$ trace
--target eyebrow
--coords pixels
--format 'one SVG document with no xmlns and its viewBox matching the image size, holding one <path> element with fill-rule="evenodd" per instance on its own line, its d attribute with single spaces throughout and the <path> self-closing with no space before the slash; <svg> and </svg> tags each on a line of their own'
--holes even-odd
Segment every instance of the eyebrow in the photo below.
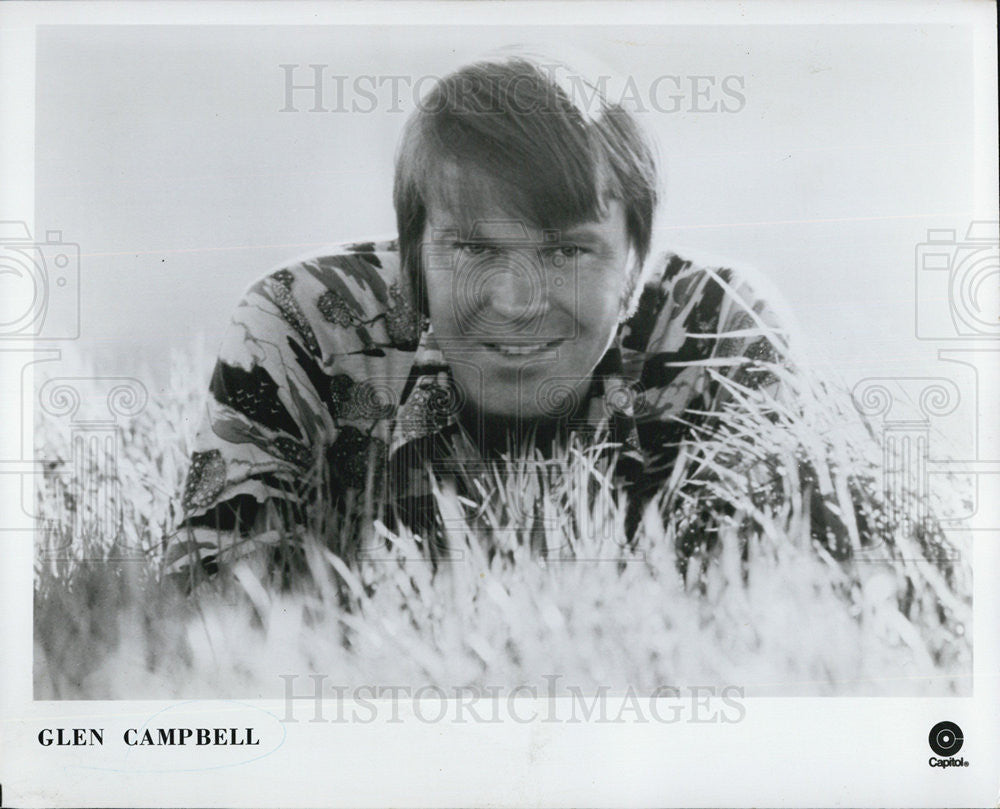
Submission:
<svg viewBox="0 0 1000 809">
<path fill-rule="evenodd" d="M 438 221 L 430 223 L 433 230 L 441 234 L 439 241 L 448 241 L 458 244 L 502 244 L 506 242 L 517 242 L 521 240 L 492 235 L 480 235 L 473 237 L 469 231 L 474 229 L 458 219 L 447 214 L 438 214 Z M 542 230 L 558 230 L 559 237 L 556 243 L 569 241 L 585 243 L 589 245 L 607 246 L 609 242 L 600 231 L 600 222 L 584 221 L 562 229 L 548 228 Z M 544 246 L 544 242 L 531 241 L 529 243 Z"/>
<path fill-rule="evenodd" d="M 559 239 L 554 242 L 547 242 L 535 240 L 520 241 L 515 239 L 481 236 L 473 238 L 460 238 L 448 239 L 452 244 L 462 246 L 468 245 L 499 246 L 507 245 L 535 247 L 543 249 L 569 243 L 582 245 L 592 248 L 607 248 L 610 244 L 603 236 L 587 227 L 577 227 L 560 234 Z"/>
<path fill-rule="evenodd" d="M 604 236 L 600 232 L 595 224 L 587 223 L 583 223 L 578 225 L 569 227 L 560 233 L 560 239 L 564 241 L 586 242 L 592 244 L 607 245 L 608 243 Z"/>
</svg>

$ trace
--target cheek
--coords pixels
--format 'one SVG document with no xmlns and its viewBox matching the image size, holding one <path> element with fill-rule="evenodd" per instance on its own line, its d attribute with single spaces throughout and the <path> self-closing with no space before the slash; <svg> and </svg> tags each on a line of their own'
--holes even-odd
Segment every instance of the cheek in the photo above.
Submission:
<svg viewBox="0 0 1000 809">
<path fill-rule="evenodd" d="M 453 312 L 453 298 L 450 285 L 437 284 L 426 287 L 426 294 L 431 322 L 436 332 L 445 333 L 451 331 L 455 319 Z"/>
<path fill-rule="evenodd" d="M 605 265 L 590 272 L 582 272 L 578 297 L 578 318 L 583 325 L 593 328 L 599 326 L 602 332 L 609 323 L 617 323 L 623 307 L 623 301 L 627 286 L 627 276 L 624 267 L 616 267 L 610 270 Z"/>
</svg>

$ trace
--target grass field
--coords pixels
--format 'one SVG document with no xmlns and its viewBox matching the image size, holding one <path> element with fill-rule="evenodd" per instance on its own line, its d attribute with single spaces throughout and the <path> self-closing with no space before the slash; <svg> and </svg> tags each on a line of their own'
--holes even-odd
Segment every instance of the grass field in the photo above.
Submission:
<svg viewBox="0 0 1000 809">
<path fill-rule="evenodd" d="M 759 401 L 739 397 L 716 433 L 705 435 L 663 495 L 646 509 L 635 543 L 623 542 L 624 503 L 612 491 L 605 462 L 583 446 L 570 446 L 558 461 L 535 465 L 530 473 L 483 475 L 476 503 L 442 487 L 436 492 L 449 559 L 431 564 L 420 538 L 373 525 L 377 559 L 347 552 L 339 537 L 313 532 L 304 537 L 305 570 L 284 587 L 249 562 L 185 595 L 162 574 L 163 543 L 180 519 L 177 505 L 208 372 L 206 360 L 173 360 L 169 387 L 152 393 L 142 412 L 122 420 L 116 447 L 75 448 L 70 420 L 38 411 L 36 456 L 54 462 L 37 494 L 41 512 L 35 569 L 35 698 L 280 697 L 284 674 L 324 673 L 340 685 L 514 685 L 560 674 L 563 683 L 580 689 L 738 684 L 750 695 L 963 695 L 971 692 L 971 575 L 968 548 L 952 535 L 908 533 L 885 518 L 879 502 L 879 442 L 865 430 L 847 397 L 804 384 L 801 411 L 765 414 Z M 810 537 L 810 506 L 818 489 L 828 491 L 849 512 L 851 497 L 868 501 L 879 542 L 854 537 L 849 548 L 833 547 Z M 111 492 L 114 524 L 98 520 L 95 492 Z M 713 474 L 693 497 L 684 475 L 697 467 Z M 687 540 L 710 522 L 719 529 L 709 548 Z M 760 497 L 761 469 L 768 470 L 773 497 Z M 543 526 L 526 518 L 542 507 Z M 532 543 L 554 549 L 546 555 L 531 551 Z M 101 376 L 83 363 L 80 376 Z M 949 493 L 934 508 L 947 513 Z"/>
</svg>

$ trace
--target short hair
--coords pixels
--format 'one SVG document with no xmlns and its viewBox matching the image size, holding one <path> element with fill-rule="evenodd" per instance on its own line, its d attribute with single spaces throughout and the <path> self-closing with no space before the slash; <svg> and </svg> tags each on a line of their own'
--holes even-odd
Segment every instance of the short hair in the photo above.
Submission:
<svg viewBox="0 0 1000 809">
<path fill-rule="evenodd" d="M 478 61 L 443 77 L 420 103 L 405 126 L 395 161 L 394 196 L 402 270 L 423 314 L 428 315 L 420 250 L 429 206 L 434 202 L 469 218 L 470 227 L 486 197 L 511 216 L 544 229 L 560 230 L 599 217 L 609 199 L 623 203 L 629 243 L 636 260 L 627 286 L 624 306 L 634 302 L 638 278 L 649 251 L 657 196 L 657 173 L 653 150 L 634 117 L 620 105 L 609 103 L 595 85 L 564 65 L 544 64 L 523 55 Z M 560 66 L 567 75 L 558 77 Z"/>
</svg>

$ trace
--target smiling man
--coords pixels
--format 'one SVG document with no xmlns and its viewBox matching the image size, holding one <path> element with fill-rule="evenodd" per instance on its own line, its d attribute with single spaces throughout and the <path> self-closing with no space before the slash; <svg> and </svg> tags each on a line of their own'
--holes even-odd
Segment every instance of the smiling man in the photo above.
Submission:
<svg viewBox="0 0 1000 809">
<path fill-rule="evenodd" d="M 527 442 L 546 453 L 570 432 L 606 431 L 620 451 L 616 472 L 631 496 L 628 531 L 634 530 L 640 508 L 662 488 L 685 441 L 726 401 L 725 379 L 751 390 L 777 387 L 769 366 L 780 361 L 785 342 L 766 308 L 728 269 L 696 266 L 669 252 L 650 256 L 658 179 L 652 151 L 631 114 L 602 100 L 592 86 L 581 102 L 579 77 L 519 57 L 475 63 L 443 79 L 408 122 L 398 151 L 394 195 L 399 239 L 352 244 L 278 269 L 251 286 L 235 313 L 218 359 L 184 494 L 185 522 L 170 553 L 172 571 L 215 570 L 220 565 L 279 541 L 289 523 L 309 524 L 324 497 L 345 509 L 363 502 L 383 516 L 426 531 L 435 516 L 428 471 L 523 450 Z"/>
<path fill-rule="evenodd" d="M 574 378 L 571 394 L 582 398 L 592 372 L 612 342 L 626 307 L 626 288 L 631 278 L 629 241 L 621 202 L 612 199 L 596 218 L 565 230 L 540 228 L 517 219 L 504 219 L 504 210 L 497 208 L 473 223 L 462 222 L 445 208 L 431 208 L 423 240 L 423 271 L 430 320 L 437 342 L 451 366 L 456 383 L 469 395 L 471 410 L 518 419 L 545 419 L 545 400 L 539 387 L 551 377 Z"/>
</svg>

